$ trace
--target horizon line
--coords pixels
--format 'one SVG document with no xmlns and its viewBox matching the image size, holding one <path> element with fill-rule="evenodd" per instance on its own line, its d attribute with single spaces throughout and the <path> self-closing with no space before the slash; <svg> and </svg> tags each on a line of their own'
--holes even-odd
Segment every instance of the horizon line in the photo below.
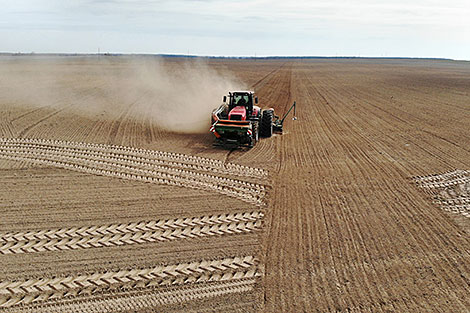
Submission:
<svg viewBox="0 0 470 313">
<path fill-rule="evenodd" d="M 432 60 L 455 61 L 463 61 L 468 62 L 470 60 L 446 58 L 444 57 L 420 57 L 412 56 L 414 57 L 394 56 L 357 56 L 345 55 L 341 56 L 321 55 L 274 55 L 252 56 L 209 55 L 184 54 L 174 53 L 123 53 L 119 52 L 115 53 L 110 52 L 102 53 L 96 53 L 80 52 L 72 53 L 50 52 L 0 52 L 0 56 L 29 56 L 33 55 L 40 56 L 142 56 L 163 57 L 186 58 L 198 58 L 221 59 L 387 59 L 394 60 L 392 59 L 414 60 Z"/>
</svg>

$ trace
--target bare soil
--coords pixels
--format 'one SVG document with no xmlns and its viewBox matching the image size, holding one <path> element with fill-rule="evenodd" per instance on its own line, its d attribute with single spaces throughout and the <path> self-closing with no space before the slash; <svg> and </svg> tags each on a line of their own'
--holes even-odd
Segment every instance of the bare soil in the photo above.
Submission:
<svg viewBox="0 0 470 313">
<path fill-rule="evenodd" d="M 152 101 L 150 95 L 124 97 L 108 93 L 113 81 L 121 79 L 120 71 L 134 64 L 127 59 L 110 57 L 106 59 L 72 57 L 58 59 L 0 58 L 0 263 L 0 311 L 51 312 L 69 310 L 111 312 L 138 311 L 273 312 L 470 312 L 469 174 L 470 166 L 470 64 L 466 62 L 419 60 L 210 60 L 205 66 L 236 79 L 257 92 L 262 107 L 273 107 L 281 115 L 297 100 L 297 121 L 287 117 L 284 134 L 261 140 L 253 149 L 232 151 L 213 147 L 211 134 L 179 134 L 160 127 L 154 118 L 132 111 L 134 103 Z M 48 82 L 53 96 L 41 93 L 40 105 L 34 102 L 34 80 L 40 78 Z M 164 67 L 180 66 L 177 60 L 167 60 Z M 25 83 L 24 97 L 16 96 Z M 99 114 L 92 107 L 100 102 Z"/>
</svg>

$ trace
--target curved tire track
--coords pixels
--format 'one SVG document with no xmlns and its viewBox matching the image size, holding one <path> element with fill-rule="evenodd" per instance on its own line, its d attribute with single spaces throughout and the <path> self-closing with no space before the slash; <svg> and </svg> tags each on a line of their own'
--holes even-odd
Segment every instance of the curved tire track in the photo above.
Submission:
<svg viewBox="0 0 470 313">
<path fill-rule="evenodd" d="M 261 228 L 263 213 L 259 211 L 252 212 L 204 216 L 193 218 L 162 220 L 123 224 L 102 225 L 78 228 L 68 228 L 0 234 L 0 254 L 34 253 L 48 251 L 55 251 L 92 248 L 127 245 L 182 239 L 221 235 L 244 233 L 255 231 Z"/>
<path fill-rule="evenodd" d="M 25 138 L 0 138 L 0 143 L 13 145 L 16 144 L 26 146 L 39 146 L 74 149 L 80 151 L 87 151 L 102 152 L 108 155 L 113 154 L 125 156 L 136 159 L 142 157 L 154 161 L 161 161 L 166 165 L 177 167 L 188 167 L 196 170 L 211 171 L 215 171 L 232 175 L 257 178 L 265 178 L 269 175 L 266 170 L 222 161 L 203 157 L 139 148 L 118 145 L 106 144 L 101 144 L 56 140 Z"/>
<path fill-rule="evenodd" d="M 99 153 L 88 151 L 71 152 L 66 148 L 62 149 L 56 146 L 33 145 L 16 140 L 12 145 L 9 140 L 2 140 L 0 144 L 0 158 L 19 161 L 28 161 L 33 163 L 64 168 L 88 173 L 163 184 L 213 191 L 236 198 L 246 202 L 261 205 L 266 192 L 266 185 L 216 175 L 211 171 L 201 172 L 192 170 L 175 168 L 173 166 L 157 165 L 142 158 L 136 159 L 129 157 L 117 157 L 113 154 Z"/>
</svg>

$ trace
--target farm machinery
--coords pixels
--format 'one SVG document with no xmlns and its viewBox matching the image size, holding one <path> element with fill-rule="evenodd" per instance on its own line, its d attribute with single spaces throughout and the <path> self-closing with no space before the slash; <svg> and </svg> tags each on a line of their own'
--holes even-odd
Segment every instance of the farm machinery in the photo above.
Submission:
<svg viewBox="0 0 470 313">
<path fill-rule="evenodd" d="M 260 137 L 271 137 L 274 132 L 279 133 L 283 133 L 283 124 L 285 119 L 292 109 L 294 110 L 294 119 L 296 119 L 295 114 L 296 103 L 293 104 L 282 119 L 275 115 L 273 108 L 261 110 L 259 106 L 254 104 L 258 104 L 258 98 L 253 91 L 236 91 L 234 92 L 229 92 L 228 96 L 223 96 L 223 104 L 221 105 L 212 112 L 212 117 L 210 131 L 215 135 L 216 139 L 214 145 L 230 147 L 238 147 L 242 146 L 253 147 Z"/>
</svg>

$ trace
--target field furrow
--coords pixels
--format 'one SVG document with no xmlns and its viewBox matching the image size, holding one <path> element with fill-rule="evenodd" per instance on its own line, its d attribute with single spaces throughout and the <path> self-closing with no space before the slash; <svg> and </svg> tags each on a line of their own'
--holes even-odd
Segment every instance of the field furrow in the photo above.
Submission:
<svg viewBox="0 0 470 313">
<path fill-rule="evenodd" d="M 1 62 L 0 109 L 0 214 L 0 311 L 10 312 L 180 312 L 468 312 L 470 307 L 470 208 L 469 109 L 470 65 L 464 62 L 446 60 L 334 58 L 304 59 L 208 59 L 206 64 L 166 57 L 155 64 L 152 57 L 104 57 L 100 58 L 65 57 L 58 66 L 50 67 L 55 61 L 21 59 Z M 290 114 L 284 121 L 284 133 L 261 139 L 252 149 L 225 149 L 212 147 L 212 133 L 179 133 L 184 121 L 196 119 L 194 112 L 210 108 L 200 105 L 179 114 L 173 126 L 173 118 L 159 119 L 178 104 L 160 98 L 165 92 L 152 89 L 159 83 L 132 76 L 143 65 L 146 79 L 158 67 L 168 76 L 186 73 L 188 66 L 200 69 L 210 68 L 211 77 L 223 72 L 220 83 L 228 76 L 238 88 L 255 89 L 261 109 L 272 108 L 281 117 L 295 100 L 297 104 L 295 121 Z M 48 97 L 40 97 L 38 72 L 52 91 Z M 192 106 L 192 96 L 183 103 Z M 214 108 L 221 99 L 214 96 Z"/>
<path fill-rule="evenodd" d="M 451 294 L 452 302 L 459 311 L 470 305 L 464 294 L 468 291 L 467 281 L 458 273 L 468 273 L 468 254 L 458 248 L 467 244 L 466 237 L 459 233 L 458 227 L 437 210 L 409 181 L 414 164 L 418 164 L 420 156 L 427 157 L 426 162 L 443 161 L 438 164 L 448 164 L 460 162 L 458 154 L 444 149 L 427 138 L 416 144 L 422 148 L 413 156 L 406 140 L 402 146 L 397 146 L 397 136 L 406 136 L 411 128 L 405 115 L 398 119 L 389 113 L 389 99 L 372 103 L 365 93 L 354 96 L 353 81 L 349 81 L 343 86 L 344 78 L 322 70 L 327 65 L 317 64 L 317 68 L 294 72 L 292 92 L 294 99 L 302 99 L 298 104 L 298 120 L 287 124 L 292 141 L 281 140 L 278 159 L 279 173 L 273 184 L 273 213 L 267 214 L 266 265 L 266 310 L 317 312 L 360 311 L 386 312 L 391 311 L 428 311 L 436 308 L 432 304 L 442 303 Z M 417 185 L 465 189 L 468 182 L 464 172 L 448 173 L 446 180 L 425 179 Z M 460 193 L 448 192 L 456 201 L 454 210 L 466 210 Z M 431 284 L 427 277 L 435 277 L 440 283 Z M 297 281 L 288 289 L 283 287 Z M 446 310 L 443 303 L 438 310 Z M 421 163 L 420 171 L 427 165 Z M 423 275 L 423 269 L 431 269 Z M 447 149 L 447 142 L 442 140 Z"/>
</svg>

